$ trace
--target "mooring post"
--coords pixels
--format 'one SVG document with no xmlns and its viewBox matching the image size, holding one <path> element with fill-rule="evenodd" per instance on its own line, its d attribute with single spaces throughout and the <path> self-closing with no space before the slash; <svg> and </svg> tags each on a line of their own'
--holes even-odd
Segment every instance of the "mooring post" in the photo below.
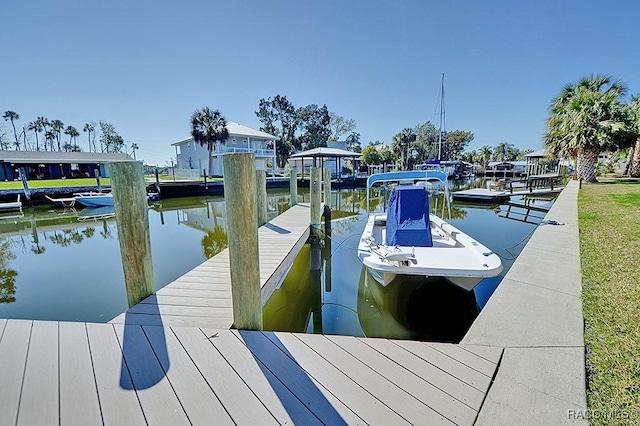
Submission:
<svg viewBox="0 0 640 426">
<path fill-rule="evenodd" d="M 223 155 L 224 188 L 226 211 L 233 312 L 234 326 L 239 329 L 252 330 L 263 330 L 258 241 L 258 231 L 256 201 L 256 180 L 255 157 L 254 153 L 231 153 Z"/>
<path fill-rule="evenodd" d="M 297 194 L 297 172 L 295 169 L 291 169 L 290 172 L 290 206 L 292 207 L 297 204 L 298 195 Z"/>
<path fill-rule="evenodd" d="M 129 307 L 132 307 L 155 292 L 155 287 L 151 251 L 146 189 L 145 190 L 142 162 L 135 161 L 109 163 L 109 167 L 119 242 Z"/>
<path fill-rule="evenodd" d="M 321 183 L 322 169 L 316 167 L 312 167 L 310 173 L 310 225 L 317 230 L 321 222 Z"/>
<path fill-rule="evenodd" d="M 323 171 L 323 183 L 324 201 L 325 205 L 329 205 L 330 207 L 331 201 L 331 170 L 328 168 L 324 168 Z"/>
<path fill-rule="evenodd" d="M 102 190 L 100 178 L 100 173 L 99 169 L 94 169 L 94 175 L 96 180 L 96 184 L 98 191 L 98 192 L 102 192 Z"/>
<path fill-rule="evenodd" d="M 267 202 L 266 179 L 266 170 L 256 170 L 256 199 L 258 227 L 263 225 L 263 224 L 267 223 Z"/>
</svg>

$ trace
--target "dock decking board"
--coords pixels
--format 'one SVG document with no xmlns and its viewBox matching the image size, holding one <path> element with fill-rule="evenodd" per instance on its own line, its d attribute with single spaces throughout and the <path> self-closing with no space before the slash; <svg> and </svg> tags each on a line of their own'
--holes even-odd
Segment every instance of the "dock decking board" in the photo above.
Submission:
<svg viewBox="0 0 640 426">
<path fill-rule="evenodd" d="M 0 319 L 0 424 L 34 424 L 262 424 L 473 424 L 501 357 L 502 348 L 275 332 L 260 332 L 229 330 L 233 321 L 228 256 L 226 249 L 106 324 L 10 320 Z M 289 268 L 308 236 L 308 206 L 293 208 L 293 214 L 280 216 L 258 230 L 265 255 L 261 262 L 260 273 L 264 301 Z"/>
<path fill-rule="evenodd" d="M 4 320 L 0 323 L 0 378 L 0 424 L 211 424 L 251 424 L 258 421 L 262 424 L 473 424 L 479 407 L 476 401 L 464 401 L 469 392 L 480 392 L 471 386 L 460 386 L 466 374 L 484 375 L 454 357 L 460 355 L 486 360 L 465 349 L 450 352 L 436 351 L 431 343 L 273 332 L 257 332 L 210 328 L 155 326 Z M 438 344 L 439 350 L 456 345 Z M 441 381 L 449 376 L 455 385 Z"/>
</svg>

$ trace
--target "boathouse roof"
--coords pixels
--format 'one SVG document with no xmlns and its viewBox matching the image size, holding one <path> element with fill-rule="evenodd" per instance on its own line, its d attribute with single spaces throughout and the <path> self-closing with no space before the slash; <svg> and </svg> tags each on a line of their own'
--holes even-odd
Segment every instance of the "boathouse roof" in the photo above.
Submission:
<svg viewBox="0 0 640 426">
<path fill-rule="evenodd" d="M 51 164 L 62 163 L 66 164 L 70 163 L 75 164 L 90 164 L 105 163 L 123 161 L 131 161 L 132 159 L 128 154 L 122 153 L 103 153 L 85 152 L 29 151 L 0 151 L 0 161 L 7 163 L 34 163 Z"/>
</svg>

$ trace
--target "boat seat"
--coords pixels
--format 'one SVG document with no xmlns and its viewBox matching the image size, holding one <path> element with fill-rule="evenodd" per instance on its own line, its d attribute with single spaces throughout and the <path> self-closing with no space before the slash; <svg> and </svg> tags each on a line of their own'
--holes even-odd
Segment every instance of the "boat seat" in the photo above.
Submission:
<svg viewBox="0 0 640 426">
<path fill-rule="evenodd" d="M 388 238 L 387 245 L 426 247 L 433 247 L 433 241 L 430 227 L 428 194 L 424 187 L 418 186 L 412 186 L 408 187 L 395 187 L 390 198 L 387 218 L 386 231 Z"/>
</svg>

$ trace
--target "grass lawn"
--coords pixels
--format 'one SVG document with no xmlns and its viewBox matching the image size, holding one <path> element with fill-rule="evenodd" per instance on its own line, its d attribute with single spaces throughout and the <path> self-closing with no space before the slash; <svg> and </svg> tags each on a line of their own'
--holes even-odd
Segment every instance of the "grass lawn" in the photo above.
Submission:
<svg viewBox="0 0 640 426">
<path fill-rule="evenodd" d="M 76 179 L 61 179 L 39 180 L 29 180 L 28 183 L 29 188 L 54 188 L 65 187 L 88 186 L 97 186 L 96 178 L 78 178 Z M 21 181 L 10 181 L 6 182 L 0 182 L 0 190 L 21 189 L 23 188 Z M 110 185 L 110 178 L 100 178 L 101 185 Z"/>
<path fill-rule="evenodd" d="M 630 424 L 640 420 L 640 184 L 635 183 L 583 184 L 578 197 L 580 242 L 583 282 L 583 307 L 585 322 L 585 339 L 587 354 L 587 396 L 589 410 L 593 413 L 612 413 L 618 417 L 609 418 L 593 415 L 591 419 L 592 424 Z"/>
</svg>

